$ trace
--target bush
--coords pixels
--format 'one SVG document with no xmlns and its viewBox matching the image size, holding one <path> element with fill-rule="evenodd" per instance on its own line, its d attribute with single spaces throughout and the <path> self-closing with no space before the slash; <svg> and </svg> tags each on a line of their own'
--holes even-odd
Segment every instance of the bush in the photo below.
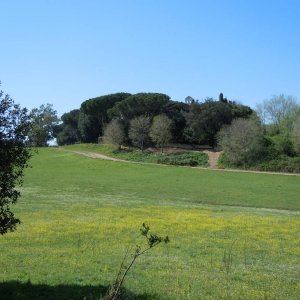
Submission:
<svg viewBox="0 0 300 300">
<path fill-rule="evenodd" d="M 271 158 L 272 153 L 268 153 L 271 155 L 267 155 L 263 158 L 265 159 L 264 162 L 262 157 L 262 159 L 259 163 L 251 165 L 244 165 L 243 169 L 247 169 L 261 171 L 273 172 L 296 173 L 300 173 L 300 157 L 291 157 L 284 155 L 278 156 L 278 155 Z M 228 159 L 224 153 L 222 153 L 219 158 L 218 163 L 218 167 L 233 168 L 234 168 L 237 167 L 230 163 Z M 269 151 L 272 152 L 272 149 Z"/>
<path fill-rule="evenodd" d="M 198 166 L 207 167 L 208 165 L 208 158 L 207 154 L 199 152 L 180 152 L 176 153 L 164 155 L 159 156 L 157 162 L 163 164 L 175 165 L 186 166 Z"/>
<path fill-rule="evenodd" d="M 218 167 L 221 168 L 225 168 L 232 167 L 232 165 L 231 165 L 229 160 L 224 152 L 222 152 L 219 157 L 217 164 Z"/>
<path fill-rule="evenodd" d="M 130 161 L 143 162 L 163 164 L 173 165 L 190 166 L 209 167 L 208 159 L 208 155 L 202 152 L 183 151 L 183 152 L 159 154 L 148 150 L 143 151 L 134 149 L 123 149 L 117 150 L 112 148 L 108 145 L 99 145 L 98 148 L 100 152 L 110 156 Z"/>
<path fill-rule="evenodd" d="M 299 157 L 280 156 L 275 159 L 268 161 L 262 163 L 256 166 L 255 169 L 262 171 L 283 172 L 288 173 L 300 173 L 300 157 Z"/>
<path fill-rule="evenodd" d="M 234 119 L 230 126 L 226 126 L 221 129 L 218 135 L 218 142 L 231 164 L 238 166 L 244 165 L 245 166 L 257 162 L 261 157 L 264 150 L 264 141 L 263 136 L 262 129 L 259 123 L 254 119 Z"/>
<path fill-rule="evenodd" d="M 277 136 L 273 136 L 272 139 L 274 143 L 274 147 L 278 155 L 282 155 L 293 156 L 295 155 L 295 152 L 292 141 L 291 140 L 288 136 L 284 135 L 275 135 Z"/>
</svg>

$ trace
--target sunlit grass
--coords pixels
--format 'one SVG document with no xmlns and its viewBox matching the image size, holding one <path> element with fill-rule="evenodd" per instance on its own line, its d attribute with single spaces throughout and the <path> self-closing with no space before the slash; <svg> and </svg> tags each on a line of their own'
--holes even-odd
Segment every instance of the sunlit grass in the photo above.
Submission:
<svg viewBox="0 0 300 300">
<path fill-rule="evenodd" d="M 171 167 L 145 166 L 95 160 L 78 156 L 54 149 L 41 150 L 32 162 L 33 168 L 27 171 L 22 199 L 15 208 L 22 222 L 17 231 L 1 237 L 0 260 L 1 264 L 0 281 L 15 281 L 54 286 L 63 284 L 81 286 L 108 285 L 114 278 L 127 248 L 143 242 L 139 235 L 139 228 L 143 222 L 147 222 L 151 229 L 162 235 L 169 235 L 171 243 L 166 246 L 161 245 L 140 259 L 126 279 L 125 287 L 135 294 L 148 294 L 148 298 L 171 299 L 297 299 L 300 292 L 299 274 L 300 262 L 300 214 L 297 210 L 299 200 L 295 197 L 300 181 L 299 177 L 269 176 L 273 179 L 274 188 L 269 187 L 272 181 L 266 175 L 222 173 L 210 171 Z M 233 263 L 227 273 L 223 261 L 224 253 L 232 247 Z M 256 191 L 265 184 L 266 191 L 254 199 L 249 192 L 256 187 Z M 281 195 L 290 195 L 290 202 L 283 202 L 278 195 L 276 186 L 281 185 Z M 279 207 L 287 203 L 285 210 L 271 209 L 267 207 Z M 240 207 L 243 199 L 249 207 Z M 267 209 L 253 207 L 258 203 Z M 239 179 L 243 188 L 237 190 Z M 72 299 L 84 299 L 73 294 Z M 293 211 L 286 210 L 292 206 Z M 221 188 L 217 185 L 220 180 Z M 226 205 L 227 198 L 230 206 Z"/>
</svg>

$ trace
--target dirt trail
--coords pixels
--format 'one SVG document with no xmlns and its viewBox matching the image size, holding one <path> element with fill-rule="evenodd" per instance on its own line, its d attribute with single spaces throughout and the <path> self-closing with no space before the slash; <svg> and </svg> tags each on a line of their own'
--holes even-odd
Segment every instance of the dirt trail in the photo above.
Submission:
<svg viewBox="0 0 300 300">
<path fill-rule="evenodd" d="M 219 150 L 219 152 L 215 151 L 204 150 L 203 152 L 207 154 L 209 158 L 210 168 L 211 169 L 215 169 L 217 168 L 217 164 L 219 157 L 221 153 Z"/>
<path fill-rule="evenodd" d="M 70 151 L 73 153 L 88 157 L 96 159 L 100 159 L 107 160 L 124 162 L 128 162 L 135 163 L 133 162 L 124 160 L 107 156 L 99 153 L 82 151 Z M 206 150 L 204 151 L 203 152 L 207 154 L 209 158 L 210 167 L 208 168 L 215 169 L 217 168 L 217 162 L 221 152 L 217 152 Z"/>
<path fill-rule="evenodd" d="M 216 165 L 221 152 L 217 152 L 206 150 L 202 151 L 208 154 L 209 158 L 210 165 L 209 169 L 211 169 L 215 171 L 226 172 L 230 172 L 251 173 L 262 174 L 275 175 L 296 176 L 300 176 L 300 174 L 288 173 L 273 172 L 257 171 L 250 170 L 230 169 L 218 169 L 217 165 Z M 59 149 L 66 151 L 91 158 L 96 159 L 115 161 L 128 163 L 139 164 L 147 164 L 163 166 L 170 166 L 168 165 L 159 164 L 153 163 L 141 162 L 129 161 L 111 157 L 99 153 L 84 151 L 73 151 L 61 148 Z M 203 169 L 207 169 L 209 168 L 197 167 L 181 166 L 184 167 Z"/>
<path fill-rule="evenodd" d="M 108 160 L 115 161 L 125 162 L 129 162 L 130 161 L 123 160 L 116 158 L 111 157 L 98 153 L 93 152 L 77 151 L 68 151 L 70 152 L 84 156 L 96 159 Z"/>
</svg>

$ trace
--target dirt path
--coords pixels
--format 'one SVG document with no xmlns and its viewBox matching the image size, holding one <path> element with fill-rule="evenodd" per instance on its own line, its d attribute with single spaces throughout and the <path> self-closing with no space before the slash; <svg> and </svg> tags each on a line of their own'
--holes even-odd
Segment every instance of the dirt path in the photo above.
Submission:
<svg viewBox="0 0 300 300">
<path fill-rule="evenodd" d="M 217 164 L 219 157 L 221 153 L 220 151 L 218 152 L 214 151 L 204 150 L 203 152 L 207 154 L 209 158 L 210 168 L 211 169 L 215 169 L 217 168 Z"/>
<path fill-rule="evenodd" d="M 235 172 L 246 173 L 263 174 L 274 175 L 295 176 L 300 176 L 300 174 L 288 173 L 273 172 L 255 171 L 251 170 L 229 169 L 218 169 L 216 165 L 218 159 L 221 153 L 222 152 L 215 152 L 206 150 L 202 152 L 208 153 L 210 165 L 209 169 L 211 169 L 214 171 L 227 172 Z M 67 150 L 63 148 L 59 148 L 62 150 L 66 151 L 87 157 L 95 159 L 98 159 L 114 161 L 129 163 L 138 164 L 147 164 L 163 166 L 169 166 L 171 165 L 166 165 L 153 163 L 141 162 L 129 161 L 111 157 L 99 153 L 84 151 L 75 151 Z M 208 168 L 199 167 L 181 166 L 184 167 L 202 169 L 208 169 Z"/>
<path fill-rule="evenodd" d="M 129 161 L 123 160 L 116 158 L 111 157 L 98 153 L 93 152 L 77 151 L 71 151 L 63 149 L 66 151 L 67 151 L 84 156 L 91 158 L 98 159 L 114 161 L 126 162 L 130 162 Z"/>
</svg>

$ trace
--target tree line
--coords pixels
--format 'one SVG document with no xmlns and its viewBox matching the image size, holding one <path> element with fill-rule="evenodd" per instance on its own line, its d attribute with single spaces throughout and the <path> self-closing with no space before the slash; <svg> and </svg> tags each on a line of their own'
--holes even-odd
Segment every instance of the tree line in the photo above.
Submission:
<svg viewBox="0 0 300 300">
<path fill-rule="evenodd" d="M 222 150 L 221 165 L 228 166 L 250 168 L 273 171 L 300 172 L 300 163 L 299 159 L 300 149 L 300 109 L 296 99 L 291 96 L 280 95 L 274 96 L 257 105 L 256 110 L 226 98 L 220 93 L 218 99 L 209 98 L 199 101 L 189 96 L 183 101 L 173 101 L 168 95 L 157 93 L 140 93 L 136 94 L 122 93 L 116 93 L 85 100 L 79 108 L 63 114 L 60 122 L 52 105 L 48 104 L 32 110 L 33 126 L 30 137 L 31 145 L 36 146 L 45 146 L 50 138 L 56 138 L 58 145 L 64 145 L 78 143 L 95 143 L 100 140 L 115 145 L 119 148 L 123 145 L 136 147 L 142 150 L 149 146 L 155 146 L 162 149 L 168 143 L 187 144 L 197 147 L 201 145 Z"/>
<path fill-rule="evenodd" d="M 295 98 L 291 96 L 276 95 L 258 105 L 254 111 L 249 107 L 228 99 L 221 93 L 217 99 L 209 98 L 199 101 L 189 96 L 183 101 L 173 101 L 168 95 L 156 93 L 140 93 L 136 94 L 122 93 L 117 93 L 85 100 L 79 108 L 62 115 L 62 123 L 56 126 L 53 134 L 57 139 L 58 145 L 86 142 L 97 142 L 100 136 L 104 141 L 115 145 L 119 148 L 123 145 L 134 146 L 142 150 L 146 147 L 155 145 L 163 150 L 164 145 L 171 143 L 208 146 L 212 148 L 223 150 L 223 155 L 221 161 L 225 166 L 252 167 L 262 170 L 296 172 L 300 172 L 300 108 Z"/>
<path fill-rule="evenodd" d="M 143 151 L 145 147 L 154 146 L 158 147 L 162 150 L 165 145 L 170 143 L 181 144 L 188 144 L 196 147 L 200 145 L 217 149 L 223 150 L 221 165 L 242 167 L 246 168 L 253 167 L 257 169 L 275 171 L 300 172 L 300 164 L 298 160 L 300 153 L 300 109 L 296 99 L 291 96 L 280 95 L 274 96 L 257 105 L 256 110 L 226 98 L 220 93 L 218 99 L 209 98 L 199 101 L 189 96 L 183 102 L 171 100 L 168 95 L 157 93 L 140 93 L 136 94 L 122 93 L 116 93 L 85 100 L 79 108 L 63 114 L 60 120 L 51 104 L 43 105 L 31 111 L 32 129 L 28 136 L 31 146 L 46 146 L 49 139 L 56 138 L 58 145 L 64 145 L 78 143 L 94 143 L 101 141 L 116 145 L 120 149 L 122 145 L 136 147 Z"/>
<path fill-rule="evenodd" d="M 61 117 L 62 123 L 54 128 L 54 134 L 59 145 L 71 144 L 81 142 L 97 142 L 100 136 L 109 139 L 108 135 L 117 136 L 116 134 L 112 134 L 118 126 L 119 137 L 122 131 L 122 143 L 137 146 L 142 149 L 146 146 L 153 144 L 162 144 L 161 138 L 157 133 L 168 127 L 168 132 L 166 142 L 191 144 L 200 145 L 207 145 L 214 148 L 217 144 L 217 134 L 222 127 L 231 123 L 234 118 L 249 118 L 253 111 L 251 108 L 226 99 L 221 93 L 218 100 L 208 98 L 201 102 L 187 96 L 186 102 L 172 101 L 168 95 L 157 93 L 140 93 L 136 94 L 120 93 L 105 95 L 87 100 L 82 103 L 80 108 L 66 113 Z M 137 139 L 139 130 L 144 130 L 144 139 L 141 140 Z"/>
</svg>

